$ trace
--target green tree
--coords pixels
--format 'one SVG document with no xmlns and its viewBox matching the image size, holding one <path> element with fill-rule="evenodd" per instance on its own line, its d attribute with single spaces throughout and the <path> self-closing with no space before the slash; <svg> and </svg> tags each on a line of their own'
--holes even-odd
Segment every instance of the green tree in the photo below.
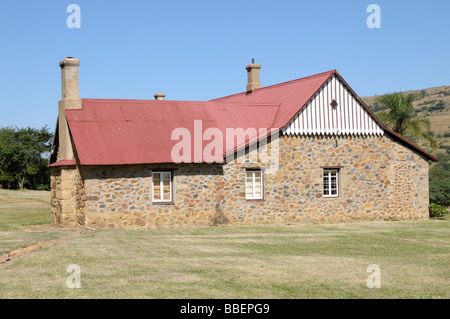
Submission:
<svg viewBox="0 0 450 319">
<path fill-rule="evenodd" d="M 431 130 L 431 124 L 430 120 L 416 115 L 412 103 L 421 96 L 418 94 L 411 94 L 405 95 L 401 92 L 397 92 L 378 97 L 377 102 L 386 109 L 376 113 L 377 116 L 383 123 L 401 136 L 415 140 L 420 139 L 424 139 L 428 141 L 433 150 L 436 150 L 438 146 L 436 139 L 427 132 Z"/>
<path fill-rule="evenodd" d="M 430 177 L 429 175 L 430 184 L 429 182 L 430 201 L 433 203 L 448 207 L 450 204 L 450 172 L 446 171 L 438 166 L 434 166 L 430 171 Z"/>
<path fill-rule="evenodd" d="M 4 187 L 24 189 L 24 187 L 35 188 L 48 188 L 49 180 L 49 174 L 47 166 L 47 161 L 49 151 L 51 146 L 52 135 L 46 126 L 41 129 L 27 128 L 0 128 L 0 182 Z"/>
</svg>

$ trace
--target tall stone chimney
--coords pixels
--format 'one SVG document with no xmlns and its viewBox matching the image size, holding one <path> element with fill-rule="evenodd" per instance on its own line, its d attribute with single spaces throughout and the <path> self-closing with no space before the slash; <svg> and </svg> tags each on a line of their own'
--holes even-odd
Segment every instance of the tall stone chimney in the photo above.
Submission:
<svg viewBox="0 0 450 319">
<path fill-rule="evenodd" d="M 59 147 L 57 156 L 57 160 L 74 160 L 74 155 L 67 122 L 65 114 L 66 109 L 82 109 L 82 102 L 79 96 L 79 84 L 78 69 L 80 62 L 77 58 L 69 57 L 60 62 L 61 74 L 61 83 L 62 95 L 61 99 L 58 103 L 58 121 Z"/>
<path fill-rule="evenodd" d="M 246 66 L 248 77 L 248 82 L 246 87 L 247 93 L 249 93 L 256 89 L 261 88 L 261 86 L 259 74 L 260 72 L 261 66 L 260 64 L 256 64 L 254 63 L 254 59 L 252 59 L 252 63 Z"/>
<path fill-rule="evenodd" d="M 66 101 L 65 102 L 66 109 L 82 109 L 81 100 L 79 94 L 79 82 L 78 69 L 80 62 L 77 58 L 69 57 L 60 62 L 61 72 L 62 101 Z"/>
</svg>

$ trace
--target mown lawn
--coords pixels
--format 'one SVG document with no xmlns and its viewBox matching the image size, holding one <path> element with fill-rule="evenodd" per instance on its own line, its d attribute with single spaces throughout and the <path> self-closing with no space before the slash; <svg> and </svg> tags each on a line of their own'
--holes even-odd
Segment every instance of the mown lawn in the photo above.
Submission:
<svg viewBox="0 0 450 319">
<path fill-rule="evenodd" d="M 0 256 L 18 248 L 28 246 L 40 242 L 59 238 L 68 232 L 54 228 L 32 227 L 34 226 L 47 224 L 51 224 L 50 201 L 50 192 L 46 191 L 29 191 L 31 190 L 18 191 L 6 190 L 0 189 Z"/>
<path fill-rule="evenodd" d="M 43 249 L 0 265 L 0 298 L 450 298 L 450 233 L 448 220 L 429 220 L 425 221 L 391 222 L 371 222 L 325 225 L 307 225 L 169 229 L 161 230 L 99 230 L 82 235 L 70 237 L 61 244 Z M 25 234 L 20 225 L 36 219 L 19 203 L 8 210 L 0 207 L 0 219 L 6 213 L 8 220 L 18 220 L 12 230 L 2 231 L 2 237 L 4 233 Z M 78 264 L 81 270 L 81 289 L 71 289 L 66 286 L 67 268 L 71 264 Z M 381 271 L 381 288 L 367 288 L 366 280 L 370 274 L 366 270 L 370 264 L 377 264 Z M 48 230 L 48 234 L 35 234 L 32 240 L 47 236 L 64 236 L 67 231 L 59 230 Z M 7 239 L 0 237 L 0 250 L 4 250 L 3 246 Z M 50 213 L 48 208 L 35 214 Z"/>
</svg>

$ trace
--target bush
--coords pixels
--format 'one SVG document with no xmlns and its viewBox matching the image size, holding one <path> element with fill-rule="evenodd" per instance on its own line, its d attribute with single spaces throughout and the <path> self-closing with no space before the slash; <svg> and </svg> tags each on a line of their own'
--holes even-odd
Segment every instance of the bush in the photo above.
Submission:
<svg viewBox="0 0 450 319">
<path fill-rule="evenodd" d="M 50 185 L 44 184 L 38 184 L 40 185 L 36 185 L 35 190 L 40 190 L 49 191 L 50 189 Z"/>
<path fill-rule="evenodd" d="M 429 190 L 430 202 L 436 204 L 444 206 L 450 206 L 450 172 L 446 171 L 440 166 L 435 166 L 430 170 L 429 181 Z"/>
<path fill-rule="evenodd" d="M 439 217 L 444 217 L 445 214 L 449 214 L 448 213 L 447 209 L 443 206 L 436 204 L 433 203 L 429 205 L 429 216 L 430 218 Z"/>
</svg>

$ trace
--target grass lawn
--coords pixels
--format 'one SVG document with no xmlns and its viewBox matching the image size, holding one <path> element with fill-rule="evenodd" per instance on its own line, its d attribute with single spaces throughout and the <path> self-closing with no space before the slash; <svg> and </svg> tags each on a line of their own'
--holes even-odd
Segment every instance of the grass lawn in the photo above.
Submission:
<svg viewBox="0 0 450 319">
<path fill-rule="evenodd" d="M 319 225 L 221 227 L 154 230 L 98 230 L 82 235 L 70 237 L 60 244 L 42 249 L 0 265 L 0 298 L 450 298 L 450 238 L 449 219 L 399 222 L 371 222 Z M 14 192 L 0 190 L 0 251 L 6 251 L 17 245 L 66 236 L 67 230 L 49 229 L 45 231 L 23 231 L 24 225 L 50 222 L 49 196 L 47 192 Z M 65 281 L 69 275 L 66 270 L 71 263 L 81 267 L 81 289 L 69 289 Z M 370 264 L 377 264 L 381 271 L 381 288 L 367 288 L 366 280 L 370 274 L 366 270 Z M 7 239 L 11 234 L 16 240 Z M 7 200 L 17 196 L 15 201 Z"/>
<path fill-rule="evenodd" d="M 35 228 L 33 231 L 33 226 L 51 223 L 50 200 L 50 192 L 46 191 L 32 191 L 28 190 L 20 191 L 13 191 L 0 189 L 0 256 L 18 248 L 28 246 L 40 242 L 58 238 L 68 232 L 52 228 L 43 229 Z"/>
</svg>

